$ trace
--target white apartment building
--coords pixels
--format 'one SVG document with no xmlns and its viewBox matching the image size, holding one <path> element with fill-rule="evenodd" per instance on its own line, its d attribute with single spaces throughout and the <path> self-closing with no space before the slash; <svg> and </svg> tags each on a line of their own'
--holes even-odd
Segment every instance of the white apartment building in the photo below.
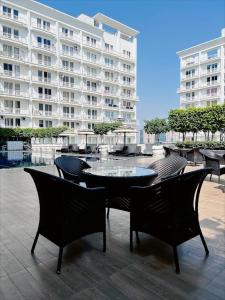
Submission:
<svg viewBox="0 0 225 300">
<path fill-rule="evenodd" d="M 100 13 L 92 17 L 82 14 L 76 18 L 37 2 L 30 0 L 0 0 L 0 127 L 47 127 L 68 126 L 74 133 L 74 142 L 78 142 L 80 137 L 75 135 L 78 130 L 91 129 L 98 122 L 108 122 L 120 119 L 126 124 L 135 128 L 137 123 L 136 114 L 136 106 L 138 99 L 136 92 L 137 41 L 136 37 L 139 32 L 127 26 Z M 134 133 L 127 142 L 135 142 L 136 137 Z"/>
<path fill-rule="evenodd" d="M 225 27 L 221 32 L 221 37 L 215 39 L 178 52 L 177 53 L 180 59 L 180 87 L 178 90 L 180 97 L 180 108 L 197 107 L 202 107 L 214 104 L 221 104 L 225 103 L 225 64 L 224 60 L 225 56 Z"/>
</svg>

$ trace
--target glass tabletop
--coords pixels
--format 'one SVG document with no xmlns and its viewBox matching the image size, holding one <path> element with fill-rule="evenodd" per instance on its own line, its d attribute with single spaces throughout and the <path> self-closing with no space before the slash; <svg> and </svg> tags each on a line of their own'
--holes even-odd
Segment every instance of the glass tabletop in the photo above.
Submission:
<svg viewBox="0 0 225 300">
<path fill-rule="evenodd" d="M 117 177 L 135 177 L 148 176 L 155 175 L 156 173 L 154 170 L 146 168 L 141 167 L 119 166 L 98 166 L 83 170 L 86 174 L 90 174 L 98 176 Z"/>
</svg>

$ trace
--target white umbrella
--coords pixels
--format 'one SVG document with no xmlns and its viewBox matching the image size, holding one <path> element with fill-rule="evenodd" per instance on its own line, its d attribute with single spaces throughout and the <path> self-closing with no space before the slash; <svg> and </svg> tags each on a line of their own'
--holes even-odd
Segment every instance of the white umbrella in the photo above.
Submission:
<svg viewBox="0 0 225 300">
<path fill-rule="evenodd" d="M 78 133 L 78 135 L 85 135 L 86 137 L 85 150 L 87 146 L 87 136 L 90 135 L 94 135 L 94 132 L 91 130 L 79 130 Z"/>
<path fill-rule="evenodd" d="M 117 129 L 113 131 L 116 133 L 123 133 L 124 135 L 124 145 L 126 145 L 126 136 L 128 132 L 128 134 L 130 133 L 134 133 L 138 132 L 134 129 L 129 127 L 122 126 L 124 127 L 120 127 Z"/>
</svg>

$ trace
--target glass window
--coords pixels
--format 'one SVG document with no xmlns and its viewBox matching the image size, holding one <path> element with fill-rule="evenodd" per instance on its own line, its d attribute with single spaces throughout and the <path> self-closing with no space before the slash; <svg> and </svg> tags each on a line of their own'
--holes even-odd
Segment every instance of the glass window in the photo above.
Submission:
<svg viewBox="0 0 225 300">
<path fill-rule="evenodd" d="M 21 124 L 21 120 L 18 118 L 16 118 L 15 121 L 15 125 L 16 127 L 20 127 Z"/>
<path fill-rule="evenodd" d="M 39 127 L 43 128 L 44 126 L 44 121 L 43 120 L 39 120 Z"/>
</svg>

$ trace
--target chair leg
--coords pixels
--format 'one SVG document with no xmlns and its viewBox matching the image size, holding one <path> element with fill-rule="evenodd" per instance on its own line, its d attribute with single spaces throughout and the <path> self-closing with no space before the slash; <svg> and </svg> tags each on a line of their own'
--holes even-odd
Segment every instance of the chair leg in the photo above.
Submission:
<svg viewBox="0 0 225 300">
<path fill-rule="evenodd" d="M 57 269 L 56 273 L 59 274 L 61 273 L 61 267 L 62 259 L 63 251 L 63 247 L 59 247 L 59 253 L 58 258 Z"/>
<path fill-rule="evenodd" d="M 134 232 L 136 233 L 136 240 L 137 244 L 140 244 L 140 240 L 139 236 L 138 231 Z"/>
<path fill-rule="evenodd" d="M 200 234 L 199 232 L 201 240 L 205 250 L 207 257 L 209 255 L 209 251 L 206 243 L 203 235 L 201 231 L 201 228 L 200 230 Z"/>
<path fill-rule="evenodd" d="M 39 235 L 39 231 L 37 231 L 33 244 L 31 250 L 31 252 L 33 255 L 35 248 Z"/>
<path fill-rule="evenodd" d="M 178 275 L 180 272 L 179 261 L 178 257 L 177 248 L 175 245 L 173 248 L 174 259 L 175 265 L 175 270 Z"/>
<path fill-rule="evenodd" d="M 109 206 L 107 209 L 107 220 L 109 218 L 110 208 Z"/>
<path fill-rule="evenodd" d="M 106 232 L 104 229 L 103 234 L 103 252 L 106 252 Z"/>
<path fill-rule="evenodd" d="M 133 249 L 133 232 L 130 228 L 130 250 L 132 253 Z"/>
<path fill-rule="evenodd" d="M 220 175 L 218 175 L 218 183 L 220 183 Z"/>
<path fill-rule="evenodd" d="M 210 177 L 210 181 L 211 181 L 212 175 L 211 173 Z"/>
</svg>

